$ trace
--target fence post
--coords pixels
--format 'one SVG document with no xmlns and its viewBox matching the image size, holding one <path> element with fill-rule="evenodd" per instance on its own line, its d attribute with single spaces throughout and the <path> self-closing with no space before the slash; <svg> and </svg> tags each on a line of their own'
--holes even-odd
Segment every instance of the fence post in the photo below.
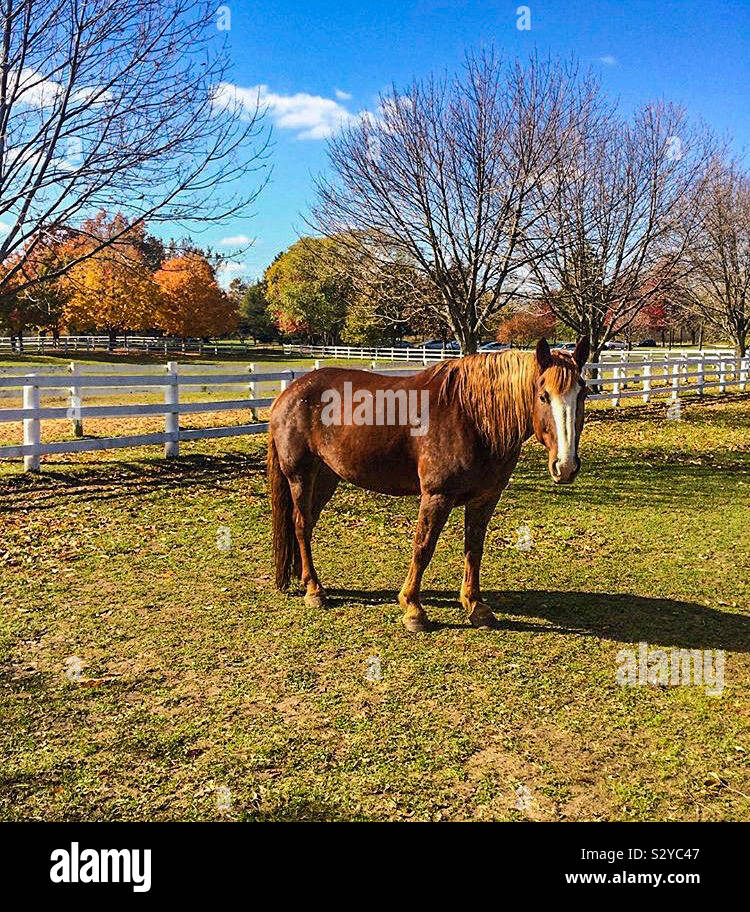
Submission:
<svg viewBox="0 0 750 912">
<path fill-rule="evenodd" d="M 314 369 L 316 370 L 320 369 L 321 365 L 321 361 L 317 358 L 314 362 Z"/>
<path fill-rule="evenodd" d="M 81 413 L 82 402 L 81 395 L 81 388 L 75 381 L 78 371 L 77 367 L 75 362 L 70 362 L 69 369 L 73 378 L 73 382 L 69 390 L 70 396 L 70 404 L 68 414 L 72 421 L 72 428 L 74 436 L 79 438 L 83 436 L 83 425 Z"/>
<path fill-rule="evenodd" d="M 373 360 L 371 363 L 371 371 L 376 372 L 377 370 L 377 361 Z"/>
<path fill-rule="evenodd" d="M 41 442 L 41 423 L 38 417 L 23 419 L 23 445 L 39 446 Z M 23 386 L 23 408 L 38 411 L 40 406 L 40 398 L 39 387 L 32 381 Z M 38 454 L 24 456 L 24 472 L 39 472 L 40 464 L 40 458 Z M 29 373 L 27 376 L 30 380 L 37 375 Z"/>
<path fill-rule="evenodd" d="M 293 379 L 293 371 L 286 371 L 291 376 L 288 378 L 282 378 L 280 385 L 280 392 L 283 393 L 287 388 L 291 379 Z"/>
<path fill-rule="evenodd" d="M 167 372 L 170 376 L 164 390 L 164 404 L 174 407 L 165 414 L 165 432 L 170 435 L 174 435 L 174 439 L 165 440 L 164 453 L 165 458 L 179 457 L 179 404 L 178 363 L 170 360 L 167 364 Z"/>
<path fill-rule="evenodd" d="M 704 395 L 705 371 L 705 354 L 702 350 L 700 353 L 700 360 L 698 364 L 697 393 L 700 397 Z"/>
<path fill-rule="evenodd" d="M 726 367 L 726 363 L 723 357 L 720 357 L 718 362 L 719 368 L 719 393 L 724 394 L 726 391 L 727 379 L 726 381 L 727 374 Z"/>
<path fill-rule="evenodd" d="M 249 393 L 249 397 L 253 399 L 257 398 L 257 389 L 256 382 L 252 380 L 248 383 Z M 250 408 L 252 420 L 258 420 L 258 416 L 257 409 L 253 406 Z M 251 363 L 248 367 L 249 373 L 252 375 L 255 371 L 255 364 Z"/>
<path fill-rule="evenodd" d="M 742 358 L 740 362 L 739 387 L 740 392 L 744 392 L 746 387 L 750 365 L 750 358 L 746 357 Z"/>
<path fill-rule="evenodd" d="M 672 385 L 672 391 L 671 398 L 673 402 L 679 398 L 679 391 L 680 363 L 676 361 L 671 367 Z"/>
<path fill-rule="evenodd" d="M 620 373 L 619 364 L 612 367 L 612 378 L 613 382 L 612 389 L 612 397 L 611 402 L 613 407 L 619 406 L 620 402 L 620 386 L 619 379 Z"/>
<path fill-rule="evenodd" d="M 642 387 L 643 393 L 642 398 L 644 403 L 648 403 L 650 400 L 651 384 L 651 356 L 647 355 L 647 360 L 644 360 L 642 375 Z"/>
</svg>

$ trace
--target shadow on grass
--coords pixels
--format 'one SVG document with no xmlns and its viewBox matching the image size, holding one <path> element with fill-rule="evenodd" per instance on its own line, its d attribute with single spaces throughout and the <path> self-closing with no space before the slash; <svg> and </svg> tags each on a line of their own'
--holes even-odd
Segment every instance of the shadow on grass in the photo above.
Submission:
<svg viewBox="0 0 750 912">
<path fill-rule="evenodd" d="M 597 400 L 598 408 L 586 408 L 586 424 L 607 423 L 613 424 L 647 420 L 663 420 L 671 403 L 669 397 L 660 397 L 647 404 L 631 404 L 617 408 L 602 404 L 606 400 Z M 700 404 L 706 406 L 750 402 L 750 393 L 731 392 L 724 394 L 714 394 L 702 397 L 697 395 L 680 395 L 681 407 Z M 725 418 L 711 408 L 708 412 L 692 411 L 689 419 L 691 423 L 703 423 L 707 421 L 735 426 L 739 426 L 743 421 L 733 414 Z"/>
<path fill-rule="evenodd" d="M 61 494 L 79 501 L 103 501 L 130 496 L 141 496 L 157 490 L 193 486 L 209 487 L 218 493 L 222 491 L 222 482 L 264 473 L 266 463 L 262 453 L 227 453 L 216 457 L 199 454 L 181 456 L 178 460 L 148 459 L 136 461 L 114 461 L 92 465 L 58 462 L 46 465 L 41 474 L 19 473 L 0 479 L 0 514 L 17 511 L 21 505 L 25 511 L 59 508 Z"/>
<path fill-rule="evenodd" d="M 604 460 L 598 453 L 588 458 L 582 456 L 582 470 L 573 486 L 555 486 L 545 477 L 546 467 L 527 464 L 521 466 L 506 497 L 543 495 L 564 507 L 566 499 L 572 505 L 578 503 L 591 507 L 619 504 L 629 509 L 652 508 L 656 505 L 678 508 L 695 505 L 697 499 L 708 504 L 735 503 L 742 494 L 737 485 L 750 479 L 750 461 L 744 453 L 713 453 L 705 451 L 645 451 L 634 448 L 621 450 Z"/>
<path fill-rule="evenodd" d="M 482 597 L 496 614 L 499 629 L 521 632 L 583 634 L 626 644 L 643 641 L 650 645 L 691 649 L 720 649 L 736 652 L 750 652 L 750 617 L 727 613 L 692 602 L 617 593 L 601 593 L 581 591 L 526 590 L 518 591 L 485 590 Z M 391 590 L 364 590 L 328 589 L 327 593 L 333 605 L 341 606 L 356 601 L 369 604 L 393 604 L 397 602 L 396 592 Z M 431 607 L 454 608 L 457 602 L 456 594 L 450 591 L 422 590 L 423 602 L 429 615 Z M 470 627 L 468 620 L 463 624 L 435 622 L 436 629 Z M 537 618 L 549 623 L 530 623 L 529 618 Z"/>
</svg>

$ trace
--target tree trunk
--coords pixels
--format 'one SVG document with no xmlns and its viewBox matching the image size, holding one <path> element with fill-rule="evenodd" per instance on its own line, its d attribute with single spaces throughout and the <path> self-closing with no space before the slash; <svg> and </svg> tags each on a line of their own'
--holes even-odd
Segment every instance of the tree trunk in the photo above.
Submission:
<svg viewBox="0 0 750 912">
<path fill-rule="evenodd" d="M 471 330 L 468 325 L 454 325 L 454 337 L 460 347 L 461 355 L 475 354 L 477 350 L 477 340 L 476 336 Z"/>
<path fill-rule="evenodd" d="M 589 369 L 589 379 L 599 379 L 599 366 L 602 351 L 603 349 L 603 343 L 597 338 L 590 335 L 589 336 L 590 352 L 588 360 L 594 366 Z"/>
<path fill-rule="evenodd" d="M 108 328 L 108 351 L 113 352 L 115 347 L 116 339 L 116 328 Z"/>
</svg>

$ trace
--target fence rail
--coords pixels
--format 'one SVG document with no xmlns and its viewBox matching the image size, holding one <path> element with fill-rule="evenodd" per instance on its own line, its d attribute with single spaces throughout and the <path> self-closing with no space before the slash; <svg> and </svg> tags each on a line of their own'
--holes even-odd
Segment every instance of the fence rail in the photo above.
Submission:
<svg viewBox="0 0 750 912">
<path fill-rule="evenodd" d="M 271 406 L 275 395 L 260 395 L 262 384 L 275 384 L 283 391 L 290 382 L 311 369 L 294 369 L 258 372 L 252 363 L 240 371 L 193 374 L 180 372 L 178 362 L 169 361 L 163 374 L 82 374 L 73 362 L 67 374 L 30 374 L 0 377 L 0 389 L 22 391 L 23 407 L 0 409 L 0 423 L 23 421 L 23 444 L 13 446 L 0 446 L 0 459 L 23 458 L 25 471 L 38 471 L 42 455 L 69 453 L 163 444 L 165 457 L 178 457 L 180 442 L 260 433 L 267 430 L 268 423 L 258 419 L 258 410 Z M 667 397 L 673 407 L 685 393 L 703 395 L 709 388 L 725 394 L 730 386 L 744 393 L 750 378 L 750 358 L 739 359 L 720 353 L 700 353 L 656 360 L 648 357 L 637 364 L 626 359 L 586 366 L 591 400 L 608 400 L 617 407 L 624 398 L 640 397 L 647 403 L 654 397 Z M 164 415 L 164 431 L 114 437 L 83 437 L 83 420 L 88 418 L 153 416 Z M 159 403 L 140 403 L 83 405 L 83 395 L 103 390 L 110 393 L 124 389 L 140 390 L 161 389 L 163 400 Z M 180 428 L 180 415 L 220 411 L 247 411 L 252 421 L 238 425 L 209 428 Z M 243 386 L 247 396 L 211 401 L 185 402 L 180 400 L 180 387 L 221 388 L 227 386 Z M 74 440 L 42 443 L 42 420 L 71 420 Z M 56 391 L 69 402 L 66 406 L 42 406 L 41 395 Z M 415 368 L 387 369 L 390 375 L 407 375 L 415 372 Z"/>
</svg>

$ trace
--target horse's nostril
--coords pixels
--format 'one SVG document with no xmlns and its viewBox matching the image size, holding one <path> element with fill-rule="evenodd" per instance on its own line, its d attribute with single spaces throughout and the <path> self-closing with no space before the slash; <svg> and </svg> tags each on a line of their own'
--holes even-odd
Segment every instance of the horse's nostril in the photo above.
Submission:
<svg viewBox="0 0 750 912">
<path fill-rule="evenodd" d="M 555 477 L 559 476 L 559 460 L 555 459 L 552 464 L 552 472 Z"/>
</svg>

